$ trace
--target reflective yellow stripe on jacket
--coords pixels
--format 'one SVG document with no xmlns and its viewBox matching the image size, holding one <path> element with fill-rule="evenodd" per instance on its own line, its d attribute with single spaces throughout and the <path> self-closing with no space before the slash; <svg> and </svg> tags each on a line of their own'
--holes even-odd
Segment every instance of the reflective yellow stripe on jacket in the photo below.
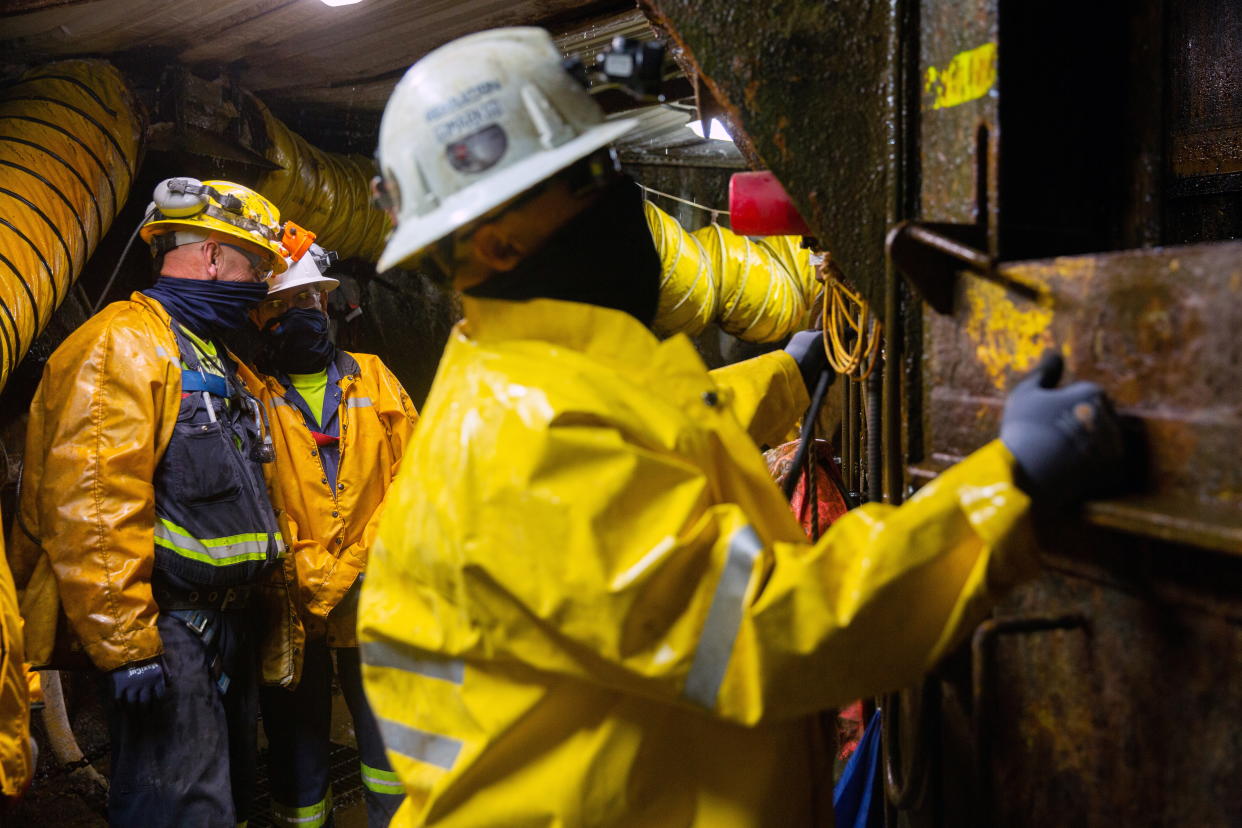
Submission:
<svg viewBox="0 0 1242 828">
<path fill-rule="evenodd" d="M 165 518 L 157 516 L 154 531 L 154 543 L 185 557 L 216 566 L 226 566 L 246 561 L 266 561 L 270 538 L 266 533 L 246 533 L 217 538 L 197 539 L 188 530 Z M 277 549 L 284 549 L 282 536 L 279 532 L 275 534 Z"/>
</svg>

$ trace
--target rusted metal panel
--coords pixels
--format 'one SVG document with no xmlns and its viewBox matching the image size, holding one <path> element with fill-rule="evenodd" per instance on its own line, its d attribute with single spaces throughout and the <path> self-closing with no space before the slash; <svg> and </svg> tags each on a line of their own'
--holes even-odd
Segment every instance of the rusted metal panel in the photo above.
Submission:
<svg viewBox="0 0 1242 828">
<path fill-rule="evenodd" d="M 771 169 L 784 184 L 804 216 L 849 277 L 877 307 L 882 307 L 884 280 L 883 236 L 895 213 L 898 83 L 899 3 L 894 0 L 843 0 L 829 4 L 813 0 L 788 0 L 766 3 L 739 3 L 734 0 L 641 0 L 640 4 L 661 30 L 666 30 L 730 114 L 731 122 L 745 132 L 738 145 L 753 147 L 758 162 Z"/>
<path fill-rule="evenodd" d="M 1170 3 L 1168 15 L 1168 93 L 1167 168 L 1169 201 L 1166 206 L 1166 241 L 1185 242 L 1242 236 L 1242 74 L 1238 70 L 1238 52 L 1242 37 L 1242 7 L 1234 0 L 1199 0 L 1193 3 Z"/>
<path fill-rule="evenodd" d="M 1242 562 L 1113 533 L 1091 531 L 1058 538 L 1064 549 L 1092 548 L 1094 563 L 1052 557 L 1043 576 L 1015 592 L 998 611 L 998 617 L 1076 617 L 1082 624 L 995 637 L 986 660 L 976 660 L 975 728 L 983 802 L 990 803 L 978 824 L 1017 827 L 1059 825 L 1111 828 L 1118 825 L 1221 826 L 1242 824 L 1242 731 L 1237 725 L 1242 716 Z"/>
<path fill-rule="evenodd" d="M 980 225 L 995 231 L 997 204 L 996 148 L 999 141 L 998 106 L 998 19 L 995 0 L 928 0 L 922 4 L 920 23 L 920 122 L 922 190 L 920 215 L 930 221 Z M 989 251 L 996 254 L 995 238 L 990 239 Z"/>
<path fill-rule="evenodd" d="M 1203 2 L 1173 4 L 1170 10 L 1171 38 L 1177 46 L 1170 56 L 1170 166 L 1173 176 L 1177 179 L 1242 172 L 1242 78 L 1238 70 L 1238 44 L 1242 42 L 1242 6 L 1231 0 L 1211 0 Z"/>
<path fill-rule="evenodd" d="M 1242 429 L 1242 278 L 1242 243 L 1216 244 L 1003 264 L 1005 276 L 1037 287 L 1039 299 L 1026 299 L 996 284 L 963 273 L 957 281 L 954 316 L 925 315 L 926 387 L 924 422 L 932 466 L 961 458 L 996 435 L 1004 392 L 1034 365 L 1045 348 L 1059 345 L 1065 353 L 1070 377 L 1101 382 L 1123 413 L 1141 419 L 1149 448 L 1150 483 L 1141 497 L 1091 506 L 1088 515 L 1102 524 L 1229 551 L 1242 552 L 1242 465 L 1236 441 Z"/>
</svg>

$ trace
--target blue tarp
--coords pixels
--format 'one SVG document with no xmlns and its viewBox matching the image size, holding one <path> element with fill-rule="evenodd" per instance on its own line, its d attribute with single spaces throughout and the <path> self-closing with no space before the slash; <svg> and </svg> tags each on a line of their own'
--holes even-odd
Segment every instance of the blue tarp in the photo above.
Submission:
<svg viewBox="0 0 1242 828">
<path fill-rule="evenodd" d="M 876 710 L 868 724 L 858 747 L 849 760 L 834 790 L 833 805 L 836 828 L 869 828 L 882 824 L 882 804 L 877 802 L 873 808 L 872 798 L 877 782 L 881 747 L 881 710 Z"/>
</svg>

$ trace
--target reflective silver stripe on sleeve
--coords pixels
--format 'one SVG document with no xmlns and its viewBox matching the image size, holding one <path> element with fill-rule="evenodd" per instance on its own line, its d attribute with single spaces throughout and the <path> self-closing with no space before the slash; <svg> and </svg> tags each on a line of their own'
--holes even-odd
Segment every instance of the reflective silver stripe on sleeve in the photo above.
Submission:
<svg viewBox="0 0 1242 828">
<path fill-rule="evenodd" d="M 743 613 L 743 602 L 754 564 L 762 548 L 762 543 L 753 528 L 746 526 L 737 530 L 730 538 L 726 561 L 715 591 L 684 688 L 685 697 L 707 709 L 713 709 L 731 656 Z"/>
<path fill-rule="evenodd" d="M 463 683 L 464 675 L 464 663 L 459 659 L 446 658 L 417 648 L 376 641 L 365 641 L 360 644 L 362 660 L 367 666 L 397 669 L 427 677 L 451 682 L 459 685 Z"/>
<path fill-rule="evenodd" d="M 162 347 L 157 345 L 155 349 L 156 356 L 167 358 L 171 358 L 167 350 Z"/>
<path fill-rule="evenodd" d="M 358 397 L 356 398 L 351 398 L 346 401 L 346 404 L 348 408 L 372 407 L 372 400 L 368 397 Z"/>
<path fill-rule="evenodd" d="M 464 743 L 453 738 L 431 733 L 388 719 L 376 717 L 385 747 L 395 752 L 416 760 L 447 770 L 451 770 Z"/>
<path fill-rule="evenodd" d="M 273 408 L 282 406 L 293 407 L 284 397 L 270 397 L 270 403 Z"/>
</svg>

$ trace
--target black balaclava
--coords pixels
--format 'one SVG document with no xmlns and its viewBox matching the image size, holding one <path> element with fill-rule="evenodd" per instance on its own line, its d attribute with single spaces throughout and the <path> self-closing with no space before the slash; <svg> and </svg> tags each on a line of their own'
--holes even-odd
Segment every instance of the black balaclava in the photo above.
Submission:
<svg viewBox="0 0 1242 828">
<path fill-rule="evenodd" d="M 336 348 L 328 336 L 328 319 L 321 310 L 309 308 L 291 308 L 284 313 L 268 321 L 262 329 L 262 344 L 258 360 L 261 369 L 264 373 L 309 374 L 324 370 L 335 355 Z"/>
<path fill-rule="evenodd" d="M 652 325 L 658 305 L 661 263 L 645 218 L 640 188 L 629 177 L 622 177 L 608 187 L 598 200 L 559 230 L 535 253 L 520 263 L 514 270 L 496 275 L 482 284 L 464 291 L 468 296 L 514 300 L 546 298 L 578 302 L 625 311 L 646 326 Z"/>
</svg>

